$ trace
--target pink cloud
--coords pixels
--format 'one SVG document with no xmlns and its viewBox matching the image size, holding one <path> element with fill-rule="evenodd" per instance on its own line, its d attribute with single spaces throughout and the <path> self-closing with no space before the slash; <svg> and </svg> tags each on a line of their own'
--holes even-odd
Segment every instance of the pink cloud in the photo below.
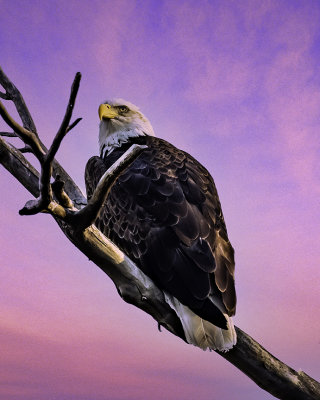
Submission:
<svg viewBox="0 0 320 400">
<path fill-rule="evenodd" d="M 213 61 L 213 58 L 203 62 L 204 71 L 200 74 L 195 74 L 188 88 L 185 93 L 187 99 L 196 103 L 200 98 L 202 102 L 219 102 L 231 99 L 236 100 L 241 99 L 248 93 L 250 84 L 250 74 L 248 66 L 245 62 L 239 61 L 234 61 L 231 56 L 221 58 Z"/>
<path fill-rule="evenodd" d="M 319 194 L 320 183 L 317 174 L 319 148 L 317 138 L 320 99 L 319 86 L 315 78 L 317 74 L 317 63 L 313 62 L 311 51 L 316 39 L 318 23 L 318 13 L 310 4 L 296 8 L 286 5 L 282 7 L 277 2 L 271 1 L 260 6 L 249 2 L 242 6 L 228 7 L 208 5 L 207 9 L 201 8 L 194 12 L 192 4 L 184 4 L 174 16 L 175 22 L 173 36 L 179 48 L 188 58 L 187 80 L 188 84 L 184 93 L 187 100 L 206 107 L 209 113 L 209 103 L 214 110 L 216 104 L 233 104 L 226 113 L 212 112 L 206 116 L 207 123 L 213 135 L 231 134 L 245 137 L 247 129 L 259 132 L 267 120 L 269 125 L 266 132 L 273 146 L 274 156 L 282 160 L 283 169 L 287 171 L 303 192 L 311 191 Z M 245 102 L 251 103 L 256 96 L 262 99 L 264 105 L 252 110 Z M 243 17 L 246 24 L 246 30 L 241 29 L 238 16 Z M 212 30 L 201 31 L 202 26 L 211 26 Z M 255 153 L 258 145 L 250 146 Z M 217 34 L 220 42 L 215 40 Z"/>
<path fill-rule="evenodd" d="M 89 48 L 90 55 L 94 58 L 96 64 L 104 75 L 106 79 L 110 80 L 111 76 L 117 72 L 125 62 L 125 58 L 123 58 L 123 51 L 122 47 L 123 41 L 130 33 L 130 27 L 135 18 L 135 6 L 133 2 L 129 2 L 124 0 L 120 0 L 112 5 L 109 3 L 101 3 L 99 7 L 99 12 L 94 17 L 92 24 L 94 33 L 92 42 Z"/>
<path fill-rule="evenodd" d="M 318 166 L 319 143 L 317 139 L 319 128 L 319 110 L 320 98 L 319 85 L 312 82 L 317 70 L 315 65 L 307 61 L 307 51 L 312 44 L 312 38 L 311 32 L 308 40 L 303 42 L 303 47 L 299 41 L 294 49 L 294 38 L 290 45 L 291 49 L 276 57 L 270 69 L 266 71 L 266 87 L 269 97 L 269 114 L 277 133 L 278 142 L 280 146 L 284 162 L 284 166 L 293 176 L 304 193 L 312 192 L 320 194 L 320 181 L 316 173 Z M 291 42 L 287 38 L 287 43 Z"/>
</svg>

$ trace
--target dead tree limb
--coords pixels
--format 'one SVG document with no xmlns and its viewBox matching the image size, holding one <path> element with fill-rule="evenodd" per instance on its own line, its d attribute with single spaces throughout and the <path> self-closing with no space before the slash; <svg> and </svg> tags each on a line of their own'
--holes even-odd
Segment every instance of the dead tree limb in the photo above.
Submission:
<svg viewBox="0 0 320 400">
<path fill-rule="evenodd" d="M 151 315 L 158 323 L 180 338 L 186 340 L 180 321 L 175 313 L 165 301 L 163 293 L 147 276 L 143 274 L 131 260 L 99 231 L 95 226 L 91 224 L 105 198 L 107 190 L 117 177 L 136 156 L 131 151 L 120 166 L 113 166 L 113 170 L 103 177 L 91 203 L 80 211 L 82 205 L 86 205 L 86 199 L 69 176 L 53 158 L 60 145 L 58 145 L 55 152 L 51 151 L 52 173 L 56 178 L 56 184 L 53 189 L 57 202 L 51 198 L 46 207 L 53 216 L 64 233 L 75 246 L 106 273 L 113 281 L 121 297 L 126 301 L 140 308 Z M 276 358 L 242 330 L 236 328 L 238 339 L 237 345 L 227 353 L 218 353 L 242 371 L 263 389 L 267 391 L 277 398 L 287 400 L 320 400 L 320 384 L 303 372 L 294 370 Z M 36 198 L 41 197 L 39 183 L 43 180 L 44 184 L 48 184 L 48 178 L 44 179 L 26 159 L 20 151 L 0 137 L 0 163 Z M 0 69 L 0 82 L 6 91 L 2 98 L 15 99 L 15 104 L 24 125 L 23 129 L 30 130 L 35 134 L 32 139 L 39 141 L 40 147 L 31 146 L 33 150 L 38 148 L 42 164 L 49 153 L 40 141 L 33 121 L 20 93 Z M 69 126 L 71 114 L 68 123 L 63 124 L 64 136 L 76 123 Z M 79 230 L 78 223 L 82 218 L 85 222 Z M 5 117 L 11 123 L 11 119 L 4 112 Z M 56 212 L 55 207 L 61 211 Z"/>
<path fill-rule="evenodd" d="M 30 146 L 33 152 L 40 162 L 42 160 L 45 153 L 40 144 L 35 133 L 23 127 L 16 122 L 10 115 L 7 111 L 2 102 L 0 100 L 0 114 L 3 119 L 13 130 L 20 138 L 25 144 Z"/>
<path fill-rule="evenodd" d="M 7 100 L 12 101 L 21 119 L 24 128 L 34 133 L 37 137 L 42 149 L 46 152 L 47 150 L 46 146 L 42 142 L 37 133 L 36 127 L 30 112 L 19 90 L 11 81 L 0 67 L 0 85 L 5 89 L 6 93 Z M 52 174 L 55 179 L 58 174 L 65 183 L 65 187 L 68 192 L 73 194 L 73 202 L 75 207 L 79 209 L 83 207 L 86 203 L 86 200 L 81 191 L 75 183 L 68 174 L 58 162 L 54 158 L 53 163 L 53 169 Z M 72 123 L 68 129 L 69 132 L 72 128 Z"/>
</svg>

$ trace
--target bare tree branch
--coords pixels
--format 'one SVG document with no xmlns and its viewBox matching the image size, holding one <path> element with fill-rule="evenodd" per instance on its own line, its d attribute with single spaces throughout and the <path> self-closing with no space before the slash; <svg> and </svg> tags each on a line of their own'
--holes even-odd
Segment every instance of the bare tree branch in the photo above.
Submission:
<svg viewBox="0 0 320 400">
<path fill-rule="evenodd" d="M 18 135 L 14 132 L 0 132 L 0 136 L 5 137 L 18 137 Z"/>
<path fill-rule="evenodd" d="M 75 76 L 71 89 L 70 97 L 69 99 L 65 115 L 60 127 L 55 137 L 49 150 L 46 155 L 44 164 L 50 166 L 58 150 L 63 139 L 69 130 L 70 131 L 79 121 L 79 119 L 74 122 L 72 128 L 68 129 L 72 114 L 75 103 L 76 98 L 79 88 L 81 77 L 80 71 Z"/>
<path fill-rule="evenodd" d="M 6 100 L 12 100 L 22 121 L 24 128 L 37 134 L 36 128 L 33 120 L 30 113 L 20 92 L 7 76 L 4 72 L 0 66 L 0 83 L 6 91 Z"/>
<path fill-rule="evenodd" d="M 183 329 L 180 321 L 175 313 L 165 301 L 163 293 L 128 257 L 111 242 L 93 225 L 83 230 L 79 230 L 74 221 L 65 217 L 69 212 L 59 193 L 65 190 L 65 194 L 73 202 L 87 203 L 84 196 L 80 195 L 75 184 L 71 180 L 68 187 L 60 186 L 55 192 L 58 202 L 50 201 L 49 210 L 54 216 L 61 229 L 77 248 L 105 272 L 114 282 L 121 297 L 126 301 L 140 308 L 151 315 L 161 325 L 180 338 L 185 340 Z M 227 353 L 218 353 L 233 364 L 247 375 L 263 389 L 280 399 L 289 400 L 315 400 L 320 398 L 320 384 L 302 371 L 297 372 L 276 358 L 242 330 L 236 328 L 238 339 L 237 345 Z M 35 197 L 39 197 L 39 174 L 20 152 L 0 138 L 0 163 L 12 173 Z M 93 196 L 97 198 L 87 209 L 96 208 L 103 197 L 99 191 Z M 115 177 L 101 180 L 101 185 L 110 185 L 109 179 L 115 179 L 118 172 L 114 171 Z M 96 213 L 87 211 L 91 218 Z M 60 211 L 66 215 L 58 215 Z M 59 212 L 51 210 L 57 208 Z"/>
<path fill-rule="evenodd" d="M 39 179 L 39 173 L 23 155 L 13 146 L 0 137 L 0 162 L 21 184 L 35 197 L 39 197 L 39 189 L 38 185 Z"/>
<path fill-rule="evenodd" d="M 41 146 L 39 142 L 36 134 L 23 127 L 16 122 L 10 115 L 7 111 L 2 102 L 0 100 L 0 114 L 5 122 L 12 128 L 23 141 L 31 147 L 38 160 L 42 161 L 45 153 Z"/>
</svg>

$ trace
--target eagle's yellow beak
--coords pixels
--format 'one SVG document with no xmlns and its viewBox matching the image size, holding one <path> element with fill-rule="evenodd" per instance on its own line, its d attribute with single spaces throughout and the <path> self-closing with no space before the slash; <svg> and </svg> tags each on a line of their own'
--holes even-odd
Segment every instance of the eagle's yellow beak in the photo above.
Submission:
<svg viewBox="0 0 320 400">
<path fill-rule="evenodd" d="M 103 118 L 107 119 L 111 119 L 116 117 L 118 114 L 114 108 L 108 104 L 101 104 L 99 107 L 98 111 L 100 120 L 104 119 Z"/>
</svg>

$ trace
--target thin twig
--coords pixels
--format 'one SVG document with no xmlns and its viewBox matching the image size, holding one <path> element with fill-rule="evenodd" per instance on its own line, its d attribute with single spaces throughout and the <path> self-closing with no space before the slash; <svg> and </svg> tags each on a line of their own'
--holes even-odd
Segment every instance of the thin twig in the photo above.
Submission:
<svg viewBox="0 0 320 400">
<path fill-rule="evenodd" d="M 77 119 L 70 125 L 69 126 L 67 129 L 67 133 L 71 131 L 82 119 L 83 118 L 79 118 Z"/>
<path fill-rule="evenodd" d="M 4 120 L 17 134 L 23 141 L 31 147 L 35 155 L 41 163 L 44 158 L 44 152 L 40 144 L 36 134 L 26 129 L 17 123 L 10 115 L 7 111 L 2 102 L 0 100 L 0 114 Z"/>
<path fill-rule="evenodd" d="M 14 132 L 0 132 L 0 136 L 5 137 L 18 137 L 18 135 Z"/>
<path fill-rule="evenodd" d="M 32 148 L 28 145 L 25 146 L 25 147 L 18 149 L 21 153 L 33 153 L 33 152 Z"/>
<path fill-rule="evenodd" d="M 23 124 L 24 128 L 32 132 L 37 136 L 37 132 L 35 124 L 28 109 L 24 100 L 20 92 L 17 88 L 4 72 L 0 66 L 0 83 L 6 91 L 7 100 L 12 100 L 15 106 Z"/>
<path fill-rule="evenodd" d="M 72 86 L 69 100 L 64 118 L 58 131 L 45 158 L 45 163 L 50 165 L 57 152 L 63 139 L 68 131 L 68 126 L 70 131 L 81 119 L 77 119 L 73 124 L 69 127 L 69 125 L 71 119 L 74 106 L 79 87 L 81 78 L 81 74 L 82 73 L 78 72 L 75 77 Z"/>
</svg>

